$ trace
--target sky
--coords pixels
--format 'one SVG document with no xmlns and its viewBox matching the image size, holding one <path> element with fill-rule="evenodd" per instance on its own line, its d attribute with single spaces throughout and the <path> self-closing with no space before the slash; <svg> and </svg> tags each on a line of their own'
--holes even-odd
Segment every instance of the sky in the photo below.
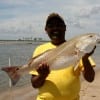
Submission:
<svg viewBox="0 0 100 100">
<path fill-rule="evenodd" d="M 25 37 L 31 37 L 33 38 L 37 37 L 45 39 L 49 39 L 44 29 L 47 16 L 51 13 L 53 12 L 57 13 L 61 15 L 65 21 L 66 25 L 67 25 L 66 38 L 67 39 L 79 34 L 90 33 L 90 32 L 95 33 L 100 33 L 100 0 L 0 0 L 0 40 L 3 39 L 22 39 Z"/>
</svg>

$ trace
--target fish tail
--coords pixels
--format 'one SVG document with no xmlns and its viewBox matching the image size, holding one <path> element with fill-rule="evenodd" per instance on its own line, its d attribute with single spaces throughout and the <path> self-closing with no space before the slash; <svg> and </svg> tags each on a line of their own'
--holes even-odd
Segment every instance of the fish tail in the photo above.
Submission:
<svg viewBox="0 0 100 100">
<path fill-rule="evenodd" d="M 13 86 L 17 83 L 20 78 L 21 75 L 18 73 L 19 67 L 17 66 L 11 66 L 9 67 L 5 67 L 1 68 L 1 70 L 6 72 L 10 78 L 11 79 L 11 83 Z"/>
</svg>

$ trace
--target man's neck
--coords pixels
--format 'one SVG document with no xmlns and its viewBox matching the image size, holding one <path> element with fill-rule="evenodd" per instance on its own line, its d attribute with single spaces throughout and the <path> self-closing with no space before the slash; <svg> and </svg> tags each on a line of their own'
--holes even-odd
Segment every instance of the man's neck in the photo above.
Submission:
<svg viewBox="0 0 100 100">
<path fill-rule="evenodd" d="M 67 41 L 65 40 L 58 42 L 51 41 L 52 44 L 58 46 Z"/>
</svg>

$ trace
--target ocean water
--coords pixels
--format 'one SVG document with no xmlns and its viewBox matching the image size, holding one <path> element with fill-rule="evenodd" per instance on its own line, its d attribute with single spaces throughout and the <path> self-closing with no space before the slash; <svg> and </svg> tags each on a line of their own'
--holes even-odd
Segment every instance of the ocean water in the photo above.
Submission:
<svg viewBox="0 0 100 100">
<path fill-rule="evenodd" d="M 38 43 L 38 42 L 36 43 L 31 43 L 33 44 L 25 43 L 20 43 L 16 44 L 18 43 L 12 44 L 14 43 L 8 44 L 0 44 L 0 67 L 10 66 L 9 65 L 9 57 L 10 59 L 12 67 L 14 65 L 18 66 L 21 65 L 22 65 L 26 63 L 27 63 L 28 59 L 32 57 L 32 54 L 37 45 L 39 45 L 43 43 Z M 9 78 L 7 74 L 5 72 L 1 71 L 0 72 L 0 91 L 1 91 L 5 90 L 9 88 Z M 30 77 L 32 76 L 28 75 L 25 75 L 25 77 L 24 75 L 16 85 L 15 87 L 20 87 L 25 86 L 25 85 L 30 83 Z M 99 45 L 96 49 L 95 54 L 94 52 L 93 58 L 95 61 L 97 65 L 97 68 L 100 68 L 100 47 Z"/>
<path fill-rule="evenodd" d="M 0 68 L 2 67 L 9 66 L 9 60 L 10 58 L 10 62 L 12 66 L 16 65 L 17 66 L 23 65 L 24 64 L 28 62 L 28 61 L 32 56 L 33 52 L 37 45 L 40 45 L 42 42 L 41 43 L 39 42 L 35 43 L 14 43 L 0 44 Z M 9 78 L 7 74 L 3 71 L 0 70 L 0 91 L 5 90 L 9 88 Z M 25 75 L 27 76 L 23 76 L 16 85 L 15 87 L 18 87 L 23 86 L 29 83 L 30 83 L 30 75 Z"/>
</svg>

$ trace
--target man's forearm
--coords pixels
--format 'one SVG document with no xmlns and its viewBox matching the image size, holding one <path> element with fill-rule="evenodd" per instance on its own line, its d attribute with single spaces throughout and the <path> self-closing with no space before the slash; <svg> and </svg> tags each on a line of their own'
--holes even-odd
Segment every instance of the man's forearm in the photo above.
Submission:
<svg viewBox="0 0 100 100">
<path fill-rule="evenodd" d="M 83 60 L 84 71 L 83 72 L 84 77 L 88 82 L 92 82 L 94 80 L 95 72 L 93 68 L 93 65 L 92 67 L 88 59 L 88 58 L 83 57 L 82 61 Z"/>
</svg>

